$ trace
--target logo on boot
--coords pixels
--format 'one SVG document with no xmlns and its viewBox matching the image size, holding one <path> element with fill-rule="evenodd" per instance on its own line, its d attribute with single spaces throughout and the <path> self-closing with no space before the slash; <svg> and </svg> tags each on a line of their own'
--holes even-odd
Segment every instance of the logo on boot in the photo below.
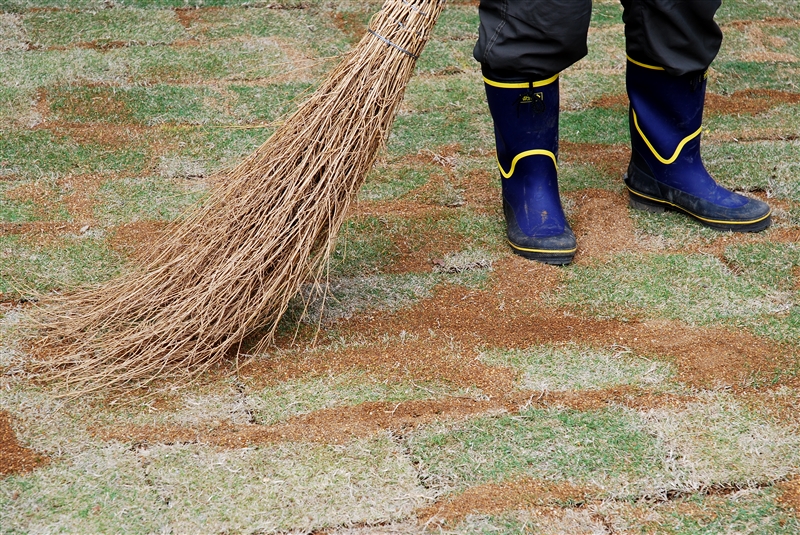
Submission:
<svg viewBox="0 0 800 535">
<path fill-rule="evenodd" d="M 530 106 L 530 110 L 532 114 L 542 113 L 545 109 L 544 96 L 542 92 L 536 93 L 529 91 L 520 96 L 517 103 L 518 115 L 520 115 L 522 110 L 522 106 Z"/>
</svg>

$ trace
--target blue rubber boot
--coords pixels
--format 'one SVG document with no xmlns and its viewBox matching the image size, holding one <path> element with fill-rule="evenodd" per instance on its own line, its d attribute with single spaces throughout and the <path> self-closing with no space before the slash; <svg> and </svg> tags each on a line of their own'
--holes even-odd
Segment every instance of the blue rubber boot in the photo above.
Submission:
<svg viewBox="0 0 800 535">
<path fill-rule="evenodd" d="M 706 84 L 706 72 L 692 73 L 680 76 L 669 75 L 661 68 L 629 59 L 627 66 L 627 87 L 630 104 L 629 116 L 632 151 L 632 157 L 624 180 L 629 191 L 630 204 L 633 208 L 657 212 L 676 210 L 687 214 L 706 226 L 720 231 L 757 232 L 765 229 L 771 225 L 771 209 L 766 203 L 730 191 L 717 184 L 704 167 L 700 153 L 700 144 Z"/>
<path fill-rule="evenodd" d="M 507 228 L 507 237 L 513 252 L 526 258 L 550 264 L 562 265 L 572 262 L 576 249 L 575 237 L 566 220 L 558 192 L 557 172 L 559 99 L 558 75 L 544 81 L 500 81 L 492 78 L 492 74 L 484 67 L 484 80 L 489 108 L 494 122 L 498 165 L 501 173 L 503 205 Z"/>
</svg>

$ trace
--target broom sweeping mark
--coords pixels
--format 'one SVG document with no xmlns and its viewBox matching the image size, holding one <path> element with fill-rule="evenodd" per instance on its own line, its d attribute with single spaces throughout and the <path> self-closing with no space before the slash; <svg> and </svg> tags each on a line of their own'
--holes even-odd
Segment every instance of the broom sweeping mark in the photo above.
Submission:
<svg viewBox="0 0 800 535">
<path fill-rule="evenodd" d="M 232 170 L 220 176 L 207 202 L 166 231 L 142 266 L 99 287 L 84 289 L 63 297 L 51 296 L 43 299 L 33 318 L 40 337 L 30 343 L 36 369 L 43 378 L 64 385 L 68 397 L 108 388 L 136 388 L 163 377 L 192 380 L 233 353 L 238 354 L 248 338 L 262 339 L 253 351 L 259 351 L 272 342 L 280 319 L 304 283 L 324 281 L 328 258 L 349 207 L 387 137 L 415 65 L 444 6 L 444 0 L 387 0 L 370 24 L 369 31 L 307 101 L 264 144 Z"/>
</svg>

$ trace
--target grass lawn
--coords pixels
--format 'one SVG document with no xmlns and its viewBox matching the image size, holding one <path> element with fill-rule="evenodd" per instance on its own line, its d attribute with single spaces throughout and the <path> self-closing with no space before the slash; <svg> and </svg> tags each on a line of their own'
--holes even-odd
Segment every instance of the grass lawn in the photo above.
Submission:
<svg viewBox="0 0 800 535">
<path fill-rule="evenodd" d="M 595 1 L 588 56 L 562 74 L 560 178 L 564 205 L 580 246 L 573 265 L 553 268 L 512 256 L 505 242 L 493 133 L 478 66 L 470 56 L 478 26 L 477 1 L 450 1 L 420 62 L 388 142 L 358 196 L 332 256 L 328 302 L 290 308 L 275 346 L 215 371 L 188 387 L 162 382 L 145 391 L 64 401 L 28 373 L 24 316 L 35 312 L 35 295 L 99 283 L 132 268 L 168 225 L 205 198 L 214 179 L 260 145 L 317 85 L 361 35 L 380 2 L 194 0 L 0 0 L 0 533 L 308 533 L 336 535 L 443 533 L 530 534 L 800 534 L 800 11 L 798 1 L 726 0 L 717 17 L 726 38 L 709 74 L 703 153 L 706 166 L 725 186 L 770 201 L 774 226 L 757 236 L 713 232 L 682 216 L 629 210 L 621 178 L 626 167 L 628 135 L 622 7 L 613 0 Z"/>
</svg>

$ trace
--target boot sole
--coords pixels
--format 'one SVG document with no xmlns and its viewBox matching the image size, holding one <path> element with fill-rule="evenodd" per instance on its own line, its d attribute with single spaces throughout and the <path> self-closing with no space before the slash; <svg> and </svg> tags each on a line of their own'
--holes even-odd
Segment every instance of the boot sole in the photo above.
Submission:
<svg viewBox="0 0 800 535">
<path fill-rule="evenodd" d="M 764 230 L 771 225 L 771 212 L 759 219 L 751 221 L 716 221 L 703 218 L 679 206 L 666 201 L 647 196 L 635 191 L 626 185 L 629 195 L 629 204 L 632 208 L 653 213 L 662 213 L 668 211 L 676 211 L 682 213 L 691 217 L 706 227 L 719 231 L 746 232 L 759 232 Z"/>
<path fill-rule="evenodd" d="M 525 248 L 514 244 L 509 240 L 507 240 L 514 253 L 527 259 L 532 260 L 551 265 L 569 265 L 573 260 L 577 248 L 568 250 L 542 250 Z"/>
</svg>

